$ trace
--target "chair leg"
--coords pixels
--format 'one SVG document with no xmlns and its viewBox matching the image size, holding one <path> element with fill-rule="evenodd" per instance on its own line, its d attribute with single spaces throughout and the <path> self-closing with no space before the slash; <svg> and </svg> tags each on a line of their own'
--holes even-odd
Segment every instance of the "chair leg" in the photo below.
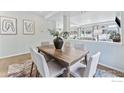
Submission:
<svg viewBox="0 0 124 93">
<path fill-rule="evenodd" d="M 36 66 L 36 77 L 38 77 L 38 71 Z"/>
<path fill-rule="evenodd" d="M 93 75 L 93 79 L 95 76 L 96 75 Z"/>
<path fill-rule="evenodd" d="M 85 55 L 85 62 L 87 66 L 87 55 Z"/>
<path fill-rule="evenodd" d="M 32 62 L 30 74 L 30 78 L 32 75 L 33 69 L 34 63 L 35 62 Z"/>
<path fill-rule="evenodd" d="M 95 77 L 96 73 L 93 75 L 93 79 Z"/>
</svg>

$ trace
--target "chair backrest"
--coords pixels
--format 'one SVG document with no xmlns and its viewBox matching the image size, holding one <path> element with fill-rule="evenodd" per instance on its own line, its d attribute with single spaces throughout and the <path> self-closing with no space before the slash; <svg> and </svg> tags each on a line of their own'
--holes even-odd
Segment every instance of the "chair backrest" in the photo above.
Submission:
<svg viewBox="0 0 124 93">
<path fill-rule="evenodd" d="M 34 50 L 35 49 L 30 48 L 32 59 L 36 66 L 40 74 L 44 77 L 49 77 L 50 76 L 49 71 L 49 69 L 46 61 L 43 55 Z"/>
<path fill-rule="evenodd" d="M 45 46 L 50 44 L 50 43 L 46 41 L 47 42 L 41 42 L 41 46 Z"/>
<path fill-rule="evenodd" d="M 90 57 L 89 62 L 88 62 L 83 76 L 86 77 L 93 77 L 95 75 L 97 67 L 98 61 L 99 63 L 99 58 L 101 53 L 99 52 L 94 55 Z"/>
<path fill-rule="evenodd" d="M 36 50 L 31 48 L 30 49 L 31 57 L 33 62 L 36 62 L 36 55 L 35 54 Z"/>
<path fill-rule="evenodd" d="M 74 46 L 77 50 L 78 49 L 84 50 L 84 44 L 76 43 L 78 44 L 74 44 Z"/>
<path fill-rule="evenodd" d="M 65 48 L 66 47 L 71 47 L 71 42 L 67 41 L 64 43 Z"/>
</svg>

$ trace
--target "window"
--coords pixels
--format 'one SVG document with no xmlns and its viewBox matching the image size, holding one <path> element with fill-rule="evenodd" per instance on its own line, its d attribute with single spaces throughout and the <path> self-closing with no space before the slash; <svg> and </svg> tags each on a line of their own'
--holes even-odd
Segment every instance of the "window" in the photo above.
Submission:
<svg viewBox="0 0 124 93">
<path fill-rule="evenodd" d="M 103 22 L 99 23 L 89 24 L 77 27 L 76 26 L 72 27 L 71 28 L 69 34 L 70 34 L 69 38 L 74 39 L 83 40 L 87 40 L 102 41 L 117 42 L 121 42 L 121 30 L 118 26 L 114 21 L 106 21 L 108 22 Z"/>
</svg>

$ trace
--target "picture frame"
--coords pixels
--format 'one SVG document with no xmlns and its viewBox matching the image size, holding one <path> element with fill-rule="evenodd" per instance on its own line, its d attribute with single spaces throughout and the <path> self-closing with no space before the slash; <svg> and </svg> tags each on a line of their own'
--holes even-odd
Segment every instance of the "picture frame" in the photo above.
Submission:
<svg viewBox="0 0 124 93">
<path fill-rule="evenodd" d="M 0 34 L 3 35 L 16 35 L 17 33 L 17 19 L 16 18 L 8 17 L 1 16 L 0 19 Z"/>
<path fill-rule="evenodd" d="M 35 26 L 34 21 L 28 19 L 24 19 L 23 22 L 23 34 L 26 35 L 33 35 L 35 32 Z"/>
</svg>

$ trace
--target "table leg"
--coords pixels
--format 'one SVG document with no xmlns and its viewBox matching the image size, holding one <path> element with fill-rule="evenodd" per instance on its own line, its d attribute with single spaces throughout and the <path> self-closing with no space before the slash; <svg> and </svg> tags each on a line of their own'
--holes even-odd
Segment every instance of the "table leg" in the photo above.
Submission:
<svg viewBox="0 0 124 93">
<path fill-rule="evenodd" d="M 71 75 L 70 70 L 70 66 L 68 66 L 67 69 L 67 77 L 70 77 L 70 73 Z"/>
<path fill-rule="evenodd" d="M 87 66 L 87 55 L 85 55 L 85 62 Z"/>
</svg>

